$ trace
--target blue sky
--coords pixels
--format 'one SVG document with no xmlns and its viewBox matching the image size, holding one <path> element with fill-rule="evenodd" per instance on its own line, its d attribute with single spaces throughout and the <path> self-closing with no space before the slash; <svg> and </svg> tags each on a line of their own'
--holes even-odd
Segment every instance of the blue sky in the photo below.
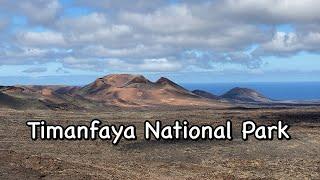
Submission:
<svg viewBox="0 0 320 180">
<path fill-rule="evenodd" d="M 183 83 L 240 82 L 273 82 L 320 81 L 320 13 L 317 8 L 320 2 L 315 0 L 223 0 L 219 1 L 209 0 L 192 1 L 188 0 L 136 0 L 134 4 L 129 0 L 112 1 L 108 0 L 77 1 L 69 0 L 36 0 L 16 1 L 2 0 L 0 4 L 0 78 L 0 84 L 85 84 L 98 77 L 113 73 L 126 73 L 143 74 L 151 79 L 155 79 L 161 76 L 166 76 Z"/>
</svg>

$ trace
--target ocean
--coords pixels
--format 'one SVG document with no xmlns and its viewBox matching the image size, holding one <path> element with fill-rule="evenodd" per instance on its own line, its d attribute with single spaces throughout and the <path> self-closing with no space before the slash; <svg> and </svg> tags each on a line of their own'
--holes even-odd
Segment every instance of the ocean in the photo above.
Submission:
<svg viewBox="0 0 320 180">
<path fill-rule="evenodd" d="M 235 87 L 240 87 L 253 89 L 272 99 L 279 100 L 320 100 L 320 82 L 277 82 L 273 83 L 269 82 L 261 82 L 259 83 L 221 83 L 199 84 L 183 84 L 181 85 L 189 90 L 193 90 L 198 89 L 207 91 L 212 93 L 216 95 L 221 95 L 231 89 Z"/>
</svg>

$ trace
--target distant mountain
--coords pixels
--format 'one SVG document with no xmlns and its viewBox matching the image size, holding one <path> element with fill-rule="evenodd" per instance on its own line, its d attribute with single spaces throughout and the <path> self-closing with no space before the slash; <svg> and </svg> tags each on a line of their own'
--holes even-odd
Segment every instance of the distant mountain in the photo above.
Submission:
<svg viewBox="0 0 320 180">
<path fill-rule="evenodd" d="M 222 107 L 228 107 L 229 105 L 223 102 L 217 100 L 204 98 L 187 90 L 181 86 L 166 78 L 162 77 L 154 83 L 141 75 L 121 74 L 112 74 L 100 78 L 89 84 L 82 87 L 70 86 L 0 86 L 0 107 L 6 107 L 18 109 L 23 109 L 27 108 L 34 109 L 54 109 L 58 110 L 85 109 L 104 109 L 109 106 L 132 107 L 163 106 L 199 106 Z"/>
<path fill-rule="evenodd" d="M 220 99 L 219 96 L 217 96 L 213 94 L 206 91 L 200 90 L 194 90 L 191 92 L 202 97 L 210 99 L 216 99 L 216 100 Z"/>
<path fill-rule="evenodd" d="M 242 105 L 249 105 L 284 106 L 311 105 L 318 105 L 318 102 L 275 101 L 268 98 L 254 90 L 246 88 L 234 88 L 221 96 L 217 96 L 208 92 L 201 90 L 195 90 L 191 92 L 183 87 L 168 79 L 163 77 L 153 82 L 141 75 L 123 74 L 111 74 L 97 79 L 93 82 L 81 87 L 73 86 L 0 86 L 0 108 L 8 108 L 24 110 L 25 109 L 42 109 L 65 110 L 96 110 L 100 111 L 112 107 L 145 107 L 176 106 L 183 107 L 183 106 L 224 108 Z"/>
<path fill-rule="evenodd" d="M 162 77 L 157 82 L 152 82 L 141 75 L 121 74 L 113 74 L 100 78 L 93 82 L 81 88 L 72 94 L 79 95 L 89 100 L 95 101 L 99 101 L 105 104 L 108 104 L 122 106 L 135 106 L 170 105 L 206 105 L 211 104 L 202 99 L 198 96 L 190 92 L 177 84 L 166 78 Z"/>
<path fill-rule="evenodd" d="M 253 102 L 266 103 L 271 102 L 271 100 L 258 92 L 254 90 L 246 88 L 241 88 L 238 87 L 234 88 L 229 91 L 221 96 L 220 96 L 221 98 L 233 101 L 249 102 Z"/>
</svg>

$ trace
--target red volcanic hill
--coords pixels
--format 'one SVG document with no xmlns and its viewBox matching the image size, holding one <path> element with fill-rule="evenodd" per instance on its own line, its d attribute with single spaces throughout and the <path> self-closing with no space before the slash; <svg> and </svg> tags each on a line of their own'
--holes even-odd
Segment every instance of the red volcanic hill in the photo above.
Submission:
<svg viewBox="0 0 320 180">
<path fill-rule="evenodd" d="M 63 109 L 67 110 L 72 109 L 103 109 L 110 106 L 129 107 L 169 106 L 199 106 L 222 107 L 228 107 L 228 104 L 215 100 L 205 98 L 195 94 L 166 78 L 162 77 L 154 83 L 141 75 L 121 74 L 111 74 L 98 79 L 91 83 L 83 87 L 65 86 L 4 86 L 0 87 L 0 106 L 21 109 L 47 109 Z M 7 101 L 14 102 L 8 104 Z"/>
<path fill-rule="evenodd" d="M 99 101 L 105 104 L 121 106 L 142 106 L 165 105 L 177 105 L 181 106 L 200 105 L 208 105 L 212 104 L 212 101 L 205 100 L 202 98 L 192 93 L 180 86 L 166 78 L 160 78 L 157 82 L 152 82 L 147 79 L 141 75 L 119 74 L 112 74 L 98 79 L 92 83 L 80 88 L 77 92 L 73 93 L 93 101 Z"/>
</svg>

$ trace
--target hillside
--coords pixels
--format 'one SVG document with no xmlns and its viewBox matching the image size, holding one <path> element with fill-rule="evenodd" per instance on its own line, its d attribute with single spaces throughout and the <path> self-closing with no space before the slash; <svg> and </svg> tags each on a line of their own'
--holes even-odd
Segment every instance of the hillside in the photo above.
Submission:
<svg viewBox="0 0 320 180">
<path fill-rule="evenodd" d="M 234 88 L 229 91 L 221 96 L 220 97 L 228 100 L 246 102 L 253 102 L 266 103 L 271 102 L 271 100 L 260 93 L 254 90 L 246 88 L 241 88 L 237 87 L 235 88 Z"/>
<path fill-rule="evenodd" d="M 216 100 L 220 99 L 220 97 L 206 91 L 202 90 L 194 90 L 191 92 L 199 96 L 210 99 L 216 99 Z"/>
<path fill-rule="evenodd" d="M 83 109 L 103 109 L 106 107 L 114 106 L 123 107 L 139 107 L 162 106 L 199 106 L 222 107 L 230 106 L 217 100 L 205 98 L 191 92 L 181 86 L 166 78 L 162 77 L 154 82 L 151 81 L 141 75 L 123 74 L 112 74 L 97 79 L 93 82 L 82 87 L 70 86 L 1 86 L 0 89 L 4 100 L 0 101 L 0 105 L 4 107 L 14 108 L 16 109 L 21 108 L 22 104 L 27 104 L 30 102 L 29 108 L 43 108 L 60 110 Z"/>
<path fill-rule="evenodd" d="M 100 78 L 93 82 L 81 88 L 73 93 L 75 95 L 79 95 L 87 99 L 94 101 L 99 101 L 105 104 L 121 106 L 143 106 L 166 105 L 177 105 L 181 106 L 198 105 L 211 105 L 215 103 L 204 99 L 192 93 L 175 83 L 168 79 L 163 77 L 156 81 L 157 82 L 152 82 L 141 75 L 119 74 L 112 74 L 107 76 Z M 220 102 L 216 102 L 215 101 L 216 105 L 221 104 Z"/>
</svg>

